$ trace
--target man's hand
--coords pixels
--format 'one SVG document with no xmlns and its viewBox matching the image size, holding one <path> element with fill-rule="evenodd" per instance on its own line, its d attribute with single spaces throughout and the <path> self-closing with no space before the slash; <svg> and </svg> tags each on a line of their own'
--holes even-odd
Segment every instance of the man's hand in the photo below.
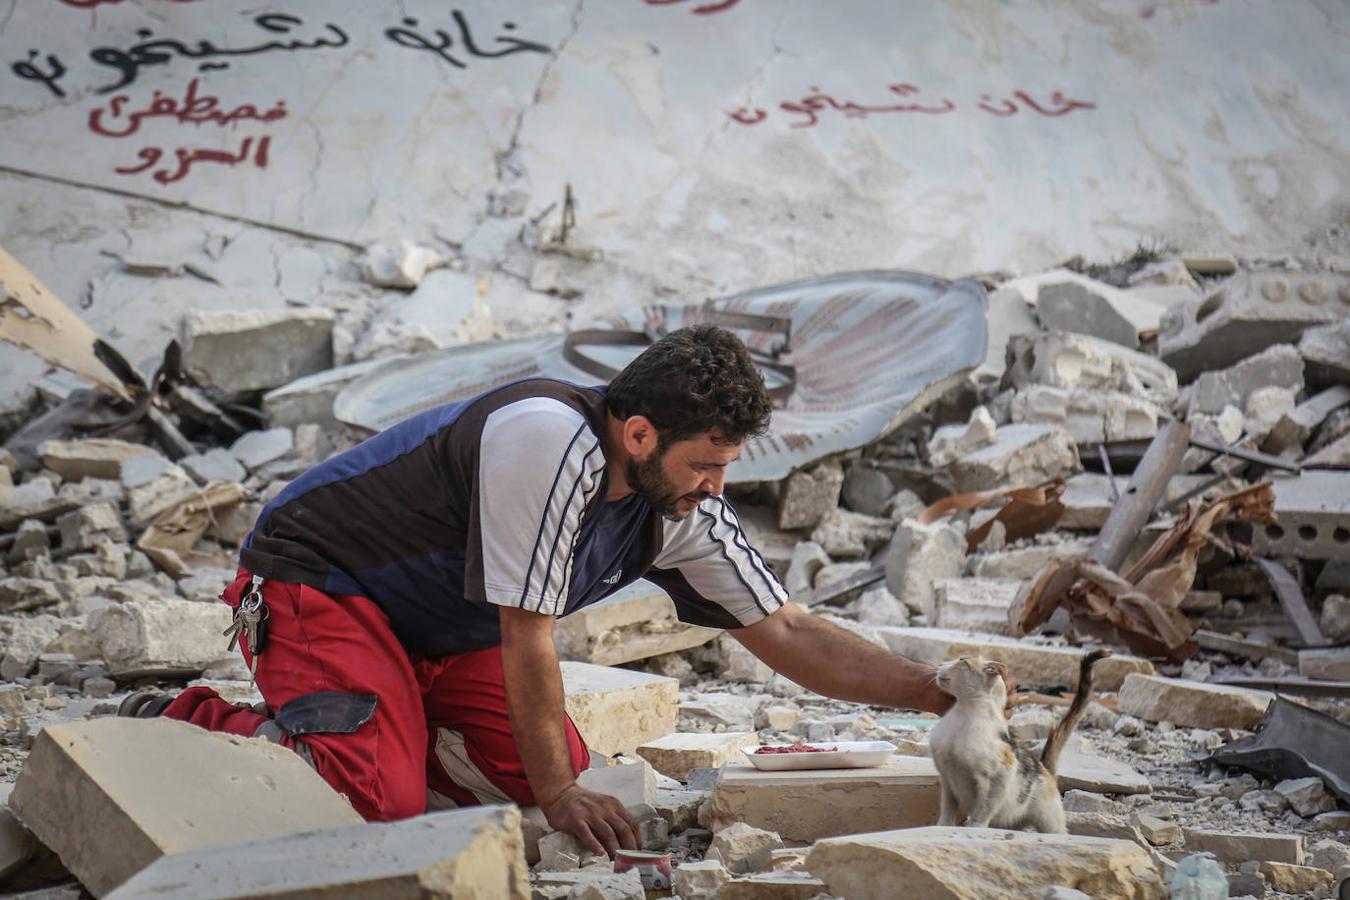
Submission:
<svg viewBox="0 0 1350 900">
<path fill-rule="evenodd" d="M 638 826 L 620 801 L 613 796 L 586 790 L 574 782 L 551 801 L 540 806 L 549 824 L 555 829 L 568 831 L 595 854 L 604 853 L 613 858 L 618 849 L 637 849 Z"/>
</svg>

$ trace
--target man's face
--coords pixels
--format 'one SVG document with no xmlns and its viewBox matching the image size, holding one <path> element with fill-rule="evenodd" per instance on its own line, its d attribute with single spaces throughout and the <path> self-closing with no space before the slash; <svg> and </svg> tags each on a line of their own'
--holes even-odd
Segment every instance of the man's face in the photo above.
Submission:
<svg viewBox="0 0 1350 900">
<path fill-rule="evenodd" d="M 739 457 L 744 442 L 722 443 L 714 440 L 715 432 L 709 432 L 653 450 L 645 459 L 629 459 L 626 474 L 629 486 L 648 501 L 659 514 L 668 519 L 676 521 L 684 519 L 708 496 L 721 494 L 724 488 L 726 467 Z"/>
</svg>

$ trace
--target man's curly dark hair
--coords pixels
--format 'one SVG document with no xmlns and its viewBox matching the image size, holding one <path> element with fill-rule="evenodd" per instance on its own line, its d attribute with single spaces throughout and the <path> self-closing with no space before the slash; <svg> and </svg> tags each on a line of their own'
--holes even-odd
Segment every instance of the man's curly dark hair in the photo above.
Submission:
<svg viewBox="0 0 1350 900">
<path fill-rule="evenodd" d="M 662 449 L 680 440 L 716 430 L 722 443 L 734 443 L 767 432 L 772 406 L 763 378 L 742 341 L 734 333 L 713 325 L 695 325 L 671 332 L 645 350 L 615 377 L 608 387 L 607 401 L 610 411 L 621 420 L 640 415 L 650 420 L 657 429 Z"/>
</svg>

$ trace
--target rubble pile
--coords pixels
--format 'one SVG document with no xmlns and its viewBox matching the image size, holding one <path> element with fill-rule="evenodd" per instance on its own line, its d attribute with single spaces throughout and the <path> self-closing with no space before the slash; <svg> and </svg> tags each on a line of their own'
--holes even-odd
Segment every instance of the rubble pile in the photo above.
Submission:
<svg viewBox="0 0 1350 900">
<path fill-rule="evenodd" d="M 730 490 L 752 539 L 798 602 L 883 648 L 929 664 L 971 655 L 1004 662 L 1019 683 L 1009 729 L 1021 742 L 1043 741 L 1069 701 L 1084 650 L 1107 644 L 1116 652 L 1097 667 L 1094 702 L 1060 763 L 1070 833 L 1059 837 L 936 827 L 939 785 L 926 743 L 933 716 L 827 700 L 773 672 L 727 634 L 678 622 L 669 599 L 644 581 L 557 623 L 568 710 L 594 753 L 585 786 L 618 795 L 642 825 L 643 847 L 673 854 L 675 896 L 701 898 L 894 897 L 903 883 L 920 897 L 1165 897 L 1184 857 L 1212 853 L 1234 896 L 1332 897 L 1350 868 L 1350 524 L 1350 275 L 1187 255 L 1110 271 L 1111 284 L 1068 269 L 984 282 L 990 292 L 988 357 L 962 381 L 876 442 L 802 467 L 782 481 L 734 484 Z M 327 314 L 297 311 L 190 314 L 155 377 L 140 381 L 105 360 L 43 353 L 97 389 L 43 393 L 47 406 L 7 439 L 0 464 L 0 802 L 0 888 L 67 896 L 157 896 L 190 873 L 219 871 L 237 897 L 378 889 L 392 896 L 643 897 L 641 882 L 548 827 L 536 808 L 486 807 L 390 825 L 365 825 L 313 776 L 270 745 L 209 735 L 185 725 L 111 718 L 126 691 L 208 684 L 233 701 L 260 701 L 246 669 L 220 638 L 231 618 L 216 598 L 233 575 L 237 549 L 265 503 L 307 467 L 363 437 L 333 414 L 338 391 L 380 363 L 340 366 L 352 341 Z M 743 753 L 757 743 L 888 741 L 897 752 L 871 768 L 761 772 Z M 373 283 L 432 295 L 441 257 L 409 245 L 370 254 L 364 275 Z M 218 829 L 253 816 L 268 830 L 234 830 L 230 841 L 261 840 L 242 869 Z M 211 786 L 237 769 L 268 779 L 267 798 Z M 141 415 L 115 422 L 102 396 L 136 400 Z M 180 765 L 172 790 L 147 795 L 143 786 Z M 136 739 L 156 727 L 158 748 L 148 759 Z"/>
</svg>

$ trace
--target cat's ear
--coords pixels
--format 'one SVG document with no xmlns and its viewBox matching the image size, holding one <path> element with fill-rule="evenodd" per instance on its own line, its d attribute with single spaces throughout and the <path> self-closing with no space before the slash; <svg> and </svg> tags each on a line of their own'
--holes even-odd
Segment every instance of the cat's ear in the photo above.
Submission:
<svg viewBox="0 0 1350 900">
<path fill-rule="evenodd" d="M 986 675 L 996 675 L 1001 678 L 1006 678 L 1008 674 L 1008 669 L 1004 664 L 995 661 L 985 662 L 982 668 L 982 672 Z"/>
</svg>

